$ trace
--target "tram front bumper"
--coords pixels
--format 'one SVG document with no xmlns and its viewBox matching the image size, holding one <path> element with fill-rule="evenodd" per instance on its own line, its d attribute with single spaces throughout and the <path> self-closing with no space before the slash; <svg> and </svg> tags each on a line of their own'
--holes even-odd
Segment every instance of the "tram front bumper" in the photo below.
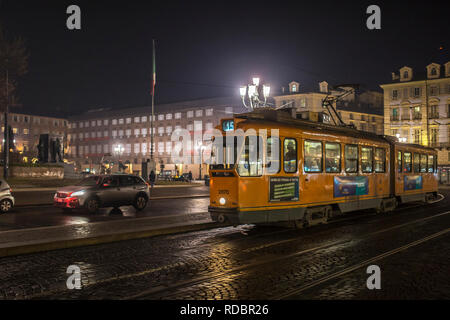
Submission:
<svg viewBox="0 0 450 320">
<path fill-rule="evenodd" d="M 209 212 L 212 220 L 216 222 L 225 223 L 225 222 L 233 224 L 239 224 L 241 223 L 239 217 L 239 212 L 238 208 L 227 208 L 215 207 L 209 206 L 208 209 Z"/>
</svg>

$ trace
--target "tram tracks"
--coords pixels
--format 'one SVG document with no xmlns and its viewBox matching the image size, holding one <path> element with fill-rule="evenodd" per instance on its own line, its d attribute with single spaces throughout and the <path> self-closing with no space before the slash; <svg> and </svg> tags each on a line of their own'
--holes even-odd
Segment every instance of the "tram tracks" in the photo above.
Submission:
<svg viewBox="0 0 450 320">
<path fill-rule="evenodd" d="M 125 299 L 137 299 L 149 296 L 153 296 L 165 292 L 170 292 L 178 289 L 197 285 L 207 281 L 218 280 L 223 277 L 228 277 L 234 273 L 268 264 L 313 252 L 352 241 L 352 238 L 348 239 L 330 242 L 320 246 L 316 246 L 274 258 L 264 259 L 258 259 L 257 261 L 223 271 L 215 272 L 207 271 L 199 273 L 197 277 L 176 283 L 172 285 L 158 285 L 158 286 L 131 296 L 125 297 Z M 189 262 L 179 262 L 171 264 L 144 270 L 140 272 L 118 275 L 110 278 L 100 279 L 87 283 L 83 288 L 91 288 L 100 285 L 118 281 L 147 276 L 153 273 L 164 271 L 170 271 L 173 269 L 189 265 Z M 434 215 L 400 224 L 366 234 L 364 239 L 377 234 L 390 231 L 416 223 L 422 222 L 442 216 L 450 213 L 449 211 L 443 213 Z M 269 243 L 265 245 L 247 248 L 239 251 L 246 252 L 251 252 L 272 247 L 290 242 L 305 240 L 306 239 L 297 237 Z M 231 240 L 227 242 L 239 242 L 260 237 L 264 237 L 293 231 L 284 229 L 273 232 L 267 232 L 237 239 Z M 332 225 L 339 223 L 365 219 L 372 216 L 376 216 L 376 214 L 371 213 L 362 215 L 361 214 L 346 218 L 340 218 L 328 223 Z M 44 298 L 47 296 L 56 295 L 67 291 L 63 289 L 56 289 L 40 293 L 26 298 Z M 317 236 L 323 233 L 329 232 L 331 228 L 326 228 L 316 233 L 307 235 L 308 238 Z M 409 206 L 398 208 L 397 212 L 419 207 L 422 205 L 409 205 Z M 216 243 L 208 243 L 196 247 L 196 249 L 204 247 L 212 247 Z M 394 218 L 400 216 L 391 213 L 385 216 Z M 313 226 L 312 230 L 316 230 Z"/>
<path fill-rule="evenodd" d="M 284 260 L 296 257 L 337 246 L 353 241 L 352 239 L 339 240 L 319 246 L 301 250 L 276 257 L 268 258 L 220 272 L 213 272 L 191 279 L 166 286 L 158 286 L 124 298 L 125 300 L 142 299 L 147 299 L 170 298 L 176 296 L 177 291 L 214 280 L 219 281 L 223 278 L 224 280 L 228 279 L 231 275 L 247 270 L 257 268 L 267 264 L 279 263 Z M 366 265 L 420 244 L 450 232 L 450 228 L 445 229 L 426 237 L 412 242 L 397 248 L 371 258 L 321 278 L 285 294 L 272 298 L 275 299 L 283 299 L 301 292 L 330 280 L 349 273 Z M 424 218 L 418 219 L 366 234 L 365 236 L 357 240 L 365 240 L 376 235 L 415 224 L 423 222 L 450 214 L 450 210 Z"/>
</svg>

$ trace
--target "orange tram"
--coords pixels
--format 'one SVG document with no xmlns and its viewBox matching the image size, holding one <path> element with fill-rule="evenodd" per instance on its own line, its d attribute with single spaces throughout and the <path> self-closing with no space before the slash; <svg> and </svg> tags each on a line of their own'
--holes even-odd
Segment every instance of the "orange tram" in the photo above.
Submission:
<svg viewBox="0 0 450 320">
<path fill-rule="evenodd" d="M 240 139 L 241 143 L 235 143 L 231 146 L 225 143 L 213 148 L 212 159 L 221 151 L 223 155 L 222 163 L 210 164 L 210 201 L 209 212 L 214 221 L 236 224 L 289 224 L 299 228 L 325 222 L 333 216 L 359 210 L 372 208 L 382 212 L 394 210 L 399 203 L 418 201 L 429 202 L 437 197 L 438 184 L 437 169 L 437 155 L 435 149 L 413 144 L 398 143 L 395 138 L 361 131 L 347 127 L 342 127 L 293 118 L 290 113 L 283 110 L 261 109 L 222 120 L 219 129 L 236 141 Z M 272 137 L 270 129 L 278 129 L 278 134 Z M 268 133 L 264 136 L 254 134 L 261 131 Z M 248 156 L 252 150 L 256 156 Z"/>
</svg>

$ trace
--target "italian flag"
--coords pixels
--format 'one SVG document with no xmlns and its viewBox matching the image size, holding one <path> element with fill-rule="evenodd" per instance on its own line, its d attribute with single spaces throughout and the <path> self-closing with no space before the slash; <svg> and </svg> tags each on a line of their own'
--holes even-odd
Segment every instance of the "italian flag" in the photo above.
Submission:
<svg viewBox="0 0 450 320">
<path fill-rule="evenodd" d="M 155 55 L 155 40 L 153 40 L 153 70 L 152 87 L 152 91 L 151 93 L 154 97 L 155 92 L 156 76 L 156 72 Z"/>
</svg>

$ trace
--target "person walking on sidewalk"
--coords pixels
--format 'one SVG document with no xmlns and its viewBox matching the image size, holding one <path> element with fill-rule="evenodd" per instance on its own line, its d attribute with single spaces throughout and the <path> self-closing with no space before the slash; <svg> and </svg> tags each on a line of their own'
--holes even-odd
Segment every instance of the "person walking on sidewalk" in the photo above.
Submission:
<svg viewBox="0 0 450 320">
<path fill-rule="evenodd" d="M 149 176 L 149 181 L 152 189 L 154 186 L 154 185 L 156 178 L 155 172 L 152 169 Z"/>
<path fill-rule="evenodd" d="M 190 171 L 189 170 L 188 177 L 189 182 L 192 182 L 193 177 L 192 176 L 192 172 Z"/>
</svg>

